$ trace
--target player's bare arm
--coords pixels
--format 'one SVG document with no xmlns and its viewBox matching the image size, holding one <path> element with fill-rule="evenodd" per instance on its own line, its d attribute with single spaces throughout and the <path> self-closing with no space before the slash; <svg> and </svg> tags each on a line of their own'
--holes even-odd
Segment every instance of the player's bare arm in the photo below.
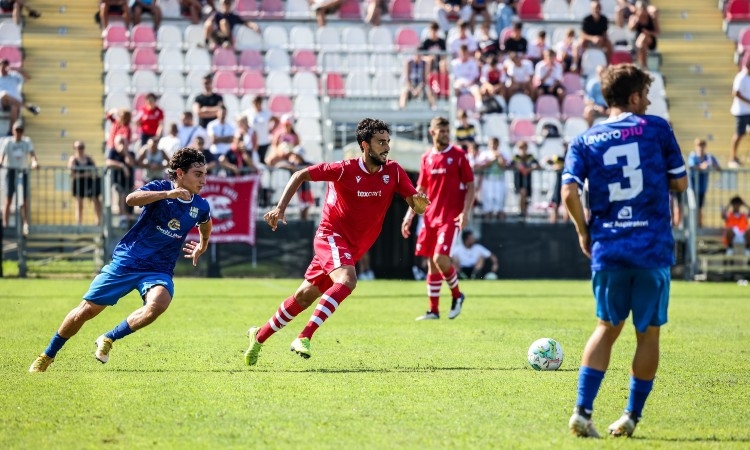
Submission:
<svg viewBox="0 0 750 450">
<path fill-rule="evenodd" d="M 304 181 L 312 181 L 311 177 L 307 168 L 305 168 L 294 173 L 287 184 L 276 207 L 264 215 L 264 219 L 274 232 L 277 228 L 279 222 L 286 224 L 285 213 L 286 208 L 294 195 Z"/>
<path fill-rule="evenodd" d="M 590 258 L 591 242 L 588 227 L 586 223 L 583 205 L 580 198 L 578 185 L 574 183 L 567 183 L 562 186 L 561 191 L 561 195 L 570 217 L 573 221 L 579 238 L 579 245 L 584 255 Z"/>
<path fill-rule="evenodd" d="M 688 181 L 687 176 L 674 179 L 670 179 L 669 183 L 669 187 L 670 191 L 675 192 L 685 192 L 688 186 Z"/>
<path fill-rule="evenodd" d="M 208 248 L 208 246 L 212 229 L 212 222 L 210 219 L 206 222 L 199 225 L 200 242 L 190 241 L 185 243 L 183 249 L 185 253 L 185 258 L 192 259 L 193 266 L 197 266 L 198 259 Z"/>
<path fill-rule="evenodd" d="M 467 226 L 471 210 L 473 206 L 475 195 L 475 186 L 474 181 L 466 184 L 467 190 L 464 205 L 462 212 L 454 219 L 458 225 L 459 229 L 463 230 Z"/>
<path fill-rule="evenodd" d="M 187 189 L 178 187 L 168 191 L 147 191 L 137 190 L 129 194 L 126 198 L 126 204 L 129 206 L 142 206 L 150 204 L 160 200 L 181 198 L 189 201 L 192 195 Z"/>
</svg>

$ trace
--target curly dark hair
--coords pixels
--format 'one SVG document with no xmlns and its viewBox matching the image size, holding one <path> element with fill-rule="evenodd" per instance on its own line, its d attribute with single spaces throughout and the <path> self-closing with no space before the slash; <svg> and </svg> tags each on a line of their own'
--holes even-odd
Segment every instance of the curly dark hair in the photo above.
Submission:
<svg viewBox="0 0 750 450">
<path fill-rule="evenodd" d="M 377 119 L 365 118 L 359 122 L 356 131 L 357 141 L 361 150 L 363 151 L 362 146 L 362 142 L 370 142 L 374 134 L 384 131 L 390 134 L 390 127 L 384 122 Z"/>
<path fill-rule="evenodd" d="M 196 149 L 189 147 L 184 147 L 176 152 L 172 157 L 169 164 L 168 173 L 171 180 L 176 180 L 176 170 L 181 169 L 186 172 L 195 165 L 205 165 L 206 163 L 205 158 L 202 152 Z"/>
<path fill-rule="evenodd" d="M 652 83 L 652 78 L 649 74 L 632 64 L 616 64 L 605 69 L 601 76 L 601 87 L 602 93 L 609 107 L 623 107 L 628 105 L 629 101 L 630 95 L 634 93 L 640 93 L 647 89 Z"/>
</svg>

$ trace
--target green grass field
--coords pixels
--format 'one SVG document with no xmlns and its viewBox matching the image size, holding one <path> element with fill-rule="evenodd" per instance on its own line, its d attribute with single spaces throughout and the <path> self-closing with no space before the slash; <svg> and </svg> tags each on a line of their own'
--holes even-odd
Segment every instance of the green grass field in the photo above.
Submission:
<svg viewBox="0 0 750 450">
<path fill-rule="evenodd" d="M 302 360 L 287 349 L 309 317 L 308 311 L 266 343 L 257 367 L 243 366 L 247 327 L 264 323 L 284 298 L 298 285 L 298 280 L 198 279 L 176 279 L 176 297 L 168 312 L 154 324 L 115 344 L 109 362 L 103 366 L 92 357 L 93 341 L 141 304 L 133 293 L 89 323 L 65 346 L 46 374 L 30 374 L 27 367 L 44 348 L 65 314 L 78 302 L 88 286 L 88 280 L 2 280 L 0 294 L 0 449 L 58 448 L 62 449 L 103 448 L 333 448 L 506 449 L 529 448 L 688 448 L 745 449 L 750 447 L 750 350 L 750 288 L 731 284 L 674 283 L 669 322 L 662 332 L 662 365 L 634 439 L 580 440 L 568 434 L 567 423 L 576 395 L 577 372 L 582 348 L 595 324 L 589 282 L 527 281 L 462 282 L 468 300 L 459 319 L 415 323 L 414 318 L 426 309 L 424 282 L 365 281 L 314 337 L 311 360 Z M 595 420 L 600 431 L 619 416 L 628 396 L 628 369 L 634 343 L 633 332 L 623 332 L 596 403 Z M 528 344 L 540 337 L 554 337 L 565 347 L 565 362 L 557 372 L 534 372 L 525 361 Z M 449 293 L 443 287 L 443 307 L 447 317 Z"/>
</svg>

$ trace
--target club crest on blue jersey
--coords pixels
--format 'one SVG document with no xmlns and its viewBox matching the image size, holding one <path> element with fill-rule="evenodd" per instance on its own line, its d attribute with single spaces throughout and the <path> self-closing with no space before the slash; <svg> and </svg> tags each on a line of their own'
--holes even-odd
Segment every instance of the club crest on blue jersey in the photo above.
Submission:
<svg viewBox="0 0 750 450">
<path fill-rule="evenodd" d="M 390 179 L 389 175 L 383 175 L 383 182 L 386 184 L 388 184 Z"/>
<path fill-rule="evenodd" d="M 180 229 L 180 223 L 178 219 L 171 219 L 168 224 L 169 229 L 175 231 Z"/>
<path fill-rule="evenodd" d="M 195 218 L 197 218 L 199 211 L 197 207 L 191 207 L 189 213 L 190 217 Z"/>
</svg>

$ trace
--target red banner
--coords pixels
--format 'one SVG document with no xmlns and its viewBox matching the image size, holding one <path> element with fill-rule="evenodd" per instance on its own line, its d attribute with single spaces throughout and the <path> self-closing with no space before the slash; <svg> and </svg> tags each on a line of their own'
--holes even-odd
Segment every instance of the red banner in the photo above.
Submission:
<svg viewBox="0 0 750 450">
<path fill-rule="evenodd" d="M 208 176 L 206 184 L 199 194 L 210 203 L 213 228 L 210 241 L 216 243 L 243 242 L 255 246 L 257 203 L 257 196 L 259 181 L 259 175 L 246 175 L 238 177 L 228 177 Z M 188 240 L 199 241 L 199 235 L 196 228 L 188 236 Z"/>
</svg>

